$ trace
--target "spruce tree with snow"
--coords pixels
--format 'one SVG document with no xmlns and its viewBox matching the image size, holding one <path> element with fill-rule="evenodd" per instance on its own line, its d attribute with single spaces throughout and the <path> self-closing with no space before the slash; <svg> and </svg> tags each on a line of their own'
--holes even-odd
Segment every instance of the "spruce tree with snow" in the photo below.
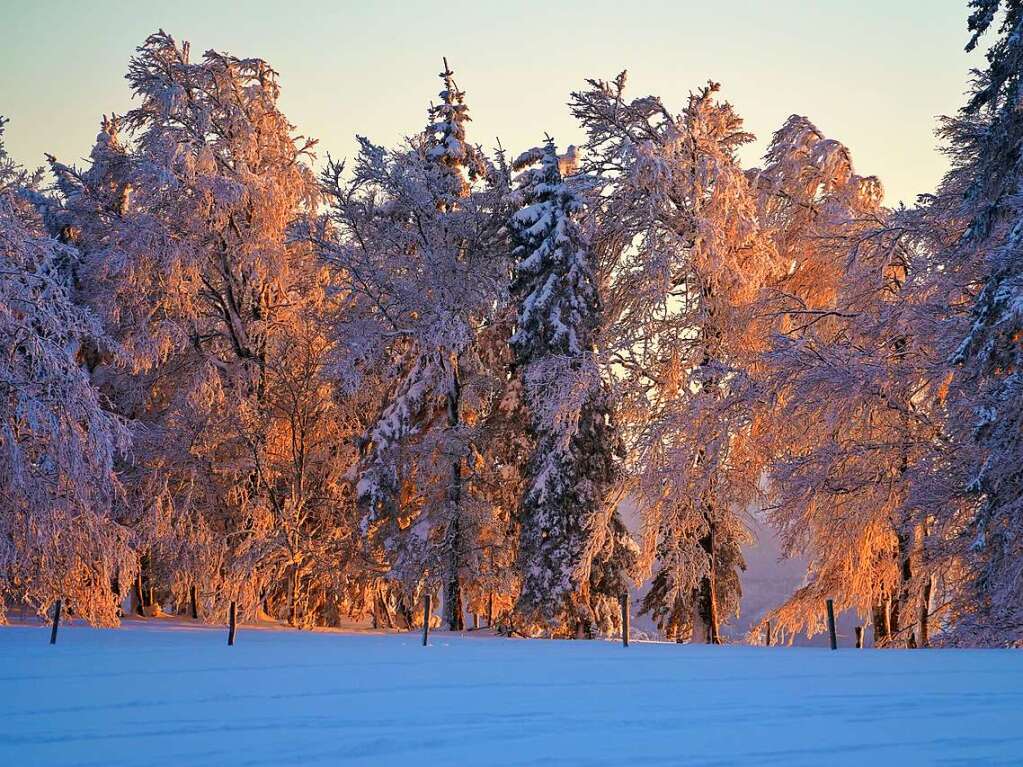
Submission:
<svg viewBox="0 0 1023 767">
<path fill-rule="evenodd" d="M 987 53 L 987 67 L 976 73 L 969 99 L 958 115 L 944 122 L 941 131 L 953 164 L 934 201 L 936 230 L 950 213 L 964 225 L 961 235 L 944 255 L 948 269 L 957 272 L 962 284 L 979 286 L 967 329 L 955 311 L 945 321 L 951 335 L 959 333 L 960 344 L 952 356 L 956 371 L 950 396 L 953 429 L 961 460 L 970 472 L 966 489 L 972 502 L 967 515 L 957 515 L 954 504 L 943 510 L 943 528 L 957 539 L 966 573 L 954 603 L 955 641 L 993 645 L 1023 645 L 1023 460 L 1020 433 L 1023 423 L 1023 353 L 1019 344 L 1023 331 L 1023 214 L 1020 191 L 1023 180 L 1023 123 L 1019 107 L 1023 94 L 1023 4 L 1017 0 L 971 0 L 969 51 L 999 22 L 998 34 Z"/>
<path fill-rule="evenodd" d="M 592 635 L 602 616 L 600 601 L 626 593 L 628 577 L 634 573 L 638 551 L 618 519 L 612 492 L 621 481 L 621 441 L 614 427 L 608 389 L 597 363 L 594 347 L 601 324 L 601 305 L 593 260 L 579 219 L 584 207 L 580 194 L 564 176 L 552 138 L 542 147 L 523 154 L 514 165 L 524 170 L 516 181 L 523 206 L 508 222 L 517 263 L 511 289 L 518 308 L 516 331 L 511 340 L 517 374 L 523 379 L 534 444 L 525 472 L 526 485 L 519 511 L 520 532 L 519 561 L 523 580 L 517 608 L 524 617 L 553 631 Z"/>
<path fill-rule="evenodd" d="M 483 415 L 492 405 L 493 378 L 480 351 L 481 334 L 493 324 L 507 269 L 499 220 L 493 213 L 502 196 L 490 180 L 491 168 L 481 151 L 465 141 L 468 107 L 446 64 L 439 104 L 430 107 L 427 128 L 400 150 L 388 151 L 363 139 L 351 182 L 341 181 L 342 165 L 330 164 L 322 182 L 332 207 L 318 241 L 323 256 L 351 291 L 359 320 L 341 340 L 352 352 L 348 373 L 353 389 L 372 383 L 382 390 L 378 412 L 367 426 L 356 492 L 367 513 L 362 524 L 373 556 L 381 555 L 390 578 L 401 584 L 408 601 L 417 600 L 421 589 L 443 589 L 444 620 L 452 631 L 463 628 L 463 584 L 473 576 L 470 567 L 478 535 L 492 523 L 494 507 L 472 492 L 470 482 L 479 452 L 474 443 Z"/>
</svg>

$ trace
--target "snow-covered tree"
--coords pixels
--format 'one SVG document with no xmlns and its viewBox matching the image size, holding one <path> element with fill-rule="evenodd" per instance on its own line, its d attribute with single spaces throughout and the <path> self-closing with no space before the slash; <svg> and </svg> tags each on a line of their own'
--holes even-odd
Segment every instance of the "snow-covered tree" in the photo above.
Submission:
<svg viewBox="0 0 1023 767">
<path fill-rule="evenodd" d="M 115 459 L 127 449 L 128 434 L 123 421 L 105 411 L 100 394 L 91 382 L 82 359 L 84 348 L 106 342 L 97 318 L 72 298 L 72 279 L 79 253 L 72 247 L 49 236 L 30 198 L 38 197 L 37 178 L 28 176 L 10 160 L 2 144 L 4 120 L 0 117 L 0 348 L 0 471 L 4 483 L 0 495 L 0 620 L 7 604 L 24 604 L 44 615 L 56 599 L 63 599 L 73 614 L 102 625 L 116 623 L 119 598 L 114 586 L 132 582 L 135 569 L 132 532 L 114 517 L 114 505 L 119 489 L 114 470 Z"/>
<path fill-rule="evenodd" d="M 752 416 L 750 404 L 735 395 L 748 375 L 752 352 L 761 341 L 751 308 L 760 288 L 779 267 L 770 241 L 759 229 L 753 191 L 735 156 L 740 146 L 751 140 L 731 106 L 716 100 L 716 83 L 693 94 L 680 114 L 674 116 L 656 96 L 626 100 L 624 74 L 612 82 L 590 81 L 590 89 L 573 95 L 572 108 L 588 132 L 587 169 L 601 180 L 599 226 L 594 245 L 606 300 L 602 344 L 614 383 L 632 478 L 630 489 L 644 515 L 647 559 L 656 561 L 654 585 L 643 603 L 669 636 L 717 643 L 719 621 L 738 608 L 741 544 L 749 537 L 741 515 L 758 490 L 761 458 L 746 448 Z"/>
<path fill-rule="evenodd" d="M 335 530 L 314 541 L 309 536 L 345 506 L 341 477 L 354 456 L 342 449 L 346 419 L 332 410 L 337 402 L 323 376 L 321 361 L 328 355 L 324 315 L 331 311 L 326 275 L 308 242 L 290 237 L 292 223 L 312 207 L 316 194 L 315 180 L 306 163 L 313 142 L 299 138 L 278 107 L 277 74 L 261 59 L 242 59 L 211 51 L 192 63 L 188 46 L 161 32 L 150 36 L 133 57 L 127 78 L 141 104 L 119 120 L 107 122 L 85 171 L 53 163 L 64 201 L 52 215 L 53 225 L 78 243 L 85 257 L 78 274 L 82 292 L 119 344 L 122 357 L 95 374 L 111 388 L 111 402 L 141 423 L 131 466 L 123 467 L 156 576 L 179 598 L 197 583 L 212 610 L 234 598 L 252 615 L 258 603 L 278 603 L 292 621 L 316 551 L 336 568 L 339 549 L 323 549 Z M 123 143 L 117 129 L 125 128 L 132 141 Z"/>
<path fill-rule="evenodd" d="M 587 238 L 578 220 L 583 208 L 582 198 L 562 173 L 562 164 L 551 138 L 544 147 L 525 153 L 514 165 L 523 171 L 516 181 L 523 206 L 508 222 L 517 263 L 511 289 L 518 308 L 516 330 L 510 341 L 530 414 L 533 446 L 525 472 L 526 485 L 519 510 L 520 530 L 519 561 L 523 581 L 517 607 L 524 617 L 549 629 L 590 635 L 607 620 L 606 601 L 613 605 L 627 590 L 629 577 L 635 574 L 639 551 L 618 518 L 615 492 L 621 480 L 621 441 L 614 424 L 609 390 L 593 350 L 602 317 L 595 269 Z"/>
<path fill-rule="evenodd" d="M 763 351 L 756 391 L 769 405 L 759 422 L 760 448 L 771 457 L 769 517 L 781 534 L 786 553 L 804 555 L 810 563 L 806 583 L 785 604 L 764 617 L 790 633 L 824 630 L 824 599 L 833 598 L 838 609 L 856 609 L 865 620 L 873 620 L 875 643 L 912 643 L 909 628 L 929 601 L 930 571 L 922 562 L 929 509 L 913 510 L 913 472 L 930 453 L 937 435 L 928 411 L 932 356 L 926 338 L 912 327 L 926 316 L 918 285 L 922 263 L 916 263 L 907 287 L 913 253 L 909 216 L 896 221 L 881 205 L 883 193 L 877 178 L 856 175 L 848 148 L 824 136 L 806 117 L 792 116 L 775 135 L 762 168 L 754 173 L 761 224 L 770 233 L 787 270 L 763 290 L 759 311 L 774 323 L 770 345 Z"/>
<path fill-rule="evenodd" d="M 737 156 L 752 139 L 714 82 L 694 92 L 677 114 L 656 97 L 626 98 L 624 74 L 572 94 L 570 107 L 588 135 L 584 149 L 559 155 L 552 139 L 508 164 L 500 147 L 493 161 L 467 139 L 468 107 L 446 61 L 425 128 L 390 150 L 363 139 L 351 167 L 329 160 L 318 185 L 310 168 L 312 146 L 280 112 L 278 76 L 265 61 L 210 51 L 194 62 L 188 47 L 160 30 L 139 46 L 127 72 L 136 108 L 105 119 L 87 162 L 78 169 L 49 158 L 55 184 L 45 189 L 0 151 L 0 524 L 0 611 L 20 603 L 44 613 L 58 597 L 92 623 L 115 623 L 118 603 L 132 580 L 140 600 L 185 607 L 197 598 L 202 619 L 220 619 L 229 600 L 302 626 L 371 614 L 378 625 L 412 627 L 422 593 L 440 594 L 445 626 L 461 630 L 466 610 L 495 618 L 501 630 L 570 635 L 616 632 L 620 598 L 645 567 L 653 580 L 641 606 L 672 639 L 719 642 L 720 624 L 739 609 L 748 510 L 757 505 L 782 536 L 785 553 L 809 560 L 806 583 L 765 618 L 789 633 L 823 630 L 825 598 L 873 623 L 876 644 L 1023 644 L 1022 450 L 1023 201 L 1023 0 L 969 0 L 969 50 L 995 35 L 963 110 L 939 126 L 952 166 L 938 190 L 910 209 L 887 210 L 878 179 L 856 174 L 848 148 L 796 114 L 776 133 L 760 168 L 744 170 Z M 642 514 L 644 546 L 638 548 L 619 513 L 628 503 Z"/>
<path fill-rule="evenodd" d="M 965 329 L 956 312 L 950 312 L 945 328 L 961 342 L 951 357 L 956 366 L 950 394 L 951 426 L 958 455 L 967 472 L 968 513 L 960 515 L 954 505 L 943 510 L 942 527 L 956 538 L 966 570 L 954 600 L 955 641 L 996 645 L 1023 645 L 1023 481 L 1020 433 L 1023 416 L 1020 338 L 1023 334 L 1023 209 L 1019 190 L 1023 177 L 1023 117 L 1018 109 L 1023 92 L 1023 4 L 1018 0 L 971 0 L 969 51 L 998 23 L 997 36 L 987 52 L 987 67 L 976 73 L 968 101 L 956 117 L 945 120 L 940 130 L 953 164 L 933 203 L 935 227 L 948 218 L 962 222 L 961 234 L 942 256 L 946 271 L 954 271 L 969 293 L 976 292 L 971 321 Z"/>
<path fill-rule="evenodd" d="M 497 403 L 493 378 L 479 347 L 482 334 L 494 324 L 507 270 L 498 218 L 492 213 L 502 198 L 485 157 L 464 138 L 468 114 L 463 94 L 445 65 L 440 103 L 430 108 L 428 126 L 402 149 L 388 151 L 363 139 L 351 182 L 342 181 L 342 165 L 331 163 L 324 174 L 323 189 L 333 207 L 318 237 L 323 257 L 336 268 L 356 303 L 348 325 L 339 329 L 350 354 L 349 387 L 356 389 L 372 381 L 381 392 L 378 412 L 367 427 L 357 493 L 367 511 L 363 527 L 370 543 L 379 542 L 391 578 L 401 584 L 408 600 L 415 599 L 422 588 L 443 587 L 445 620 L 450 629 L 463 628 L 463 590 L 480 533 L 494 521 L 495 508 L 470 489 L 479 459 L 475 438 L 485 413 Z"/>
</svg>

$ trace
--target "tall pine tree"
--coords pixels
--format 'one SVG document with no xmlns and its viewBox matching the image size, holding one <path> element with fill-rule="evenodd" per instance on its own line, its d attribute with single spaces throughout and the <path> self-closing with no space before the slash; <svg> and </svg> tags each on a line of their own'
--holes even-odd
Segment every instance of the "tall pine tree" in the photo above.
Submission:
<svg viewBox="0 0 1023 767">
<path fill-rule="evenodd" d="M 556 632 L 581 632 L 591 635 L 600 616 L 598 597 L 624 593 L 638 553 L 619 519 L 610 495 L 621 478 L 621 442 L 612 422 L 608 388 L 602 378 L 594 353 L 595 335 L 601 324 L 601 306 L 593 261 L 578 219 L 583 209 L 582 199 L 563 178 L 554 142 L 549 138 L 544 147 L 525 153 L 514 165 L 525 169 L 518 181 L 524 207 L 513 215 L 510 225 L 517 264 L 511 290 L 518 307 L 517 329 L 511 340 L 517 372 L 523 377 L 535 443 L 526 468 L 526 487 L 519 510 L 521 528 L 519 558 L 523 581 L 517 607 L 526 618 Z"/>
<path fill-rule="evenodd" d="M 1019 437 L 1023 422 L 1023 242 L 1023 114 L 1019 107 L 1023 92 L 1023 3 L 1018 0 L 972 0 L 969 26 L 972 36 L 967 49 L 972 50 L 1001 17 L 998 37 L 987 52 L 987 67 L 976 74 L 969 100 L 956 117 L 946 120 L 941 130 L 954 165 L 940 189 L 935 209 L 943 214 L 942 199 L 956 201 L 951 211 L 964 221 L 964 232 L 947 255 L 948 266 L 981 286 L 972 310 L 972 323 L 953 358 L 958 368 L 952 391 L 953 426 L 972 476 L 966 489 L 975 501 L 968 519 L 946 518 L 946 529 L 957 531 L 967 572 L 956 606 L 960 638 L 973 644 L 1023 644 L 1023 442 Z"/>
<path fill-rule="evenodd" d="M 340 183 L 340 165 L 332 165 L 324 177 L 324 190 L 332 204 L 328 219 L 334 234 L 321 242 L 323 256 L 338 269 L 338 278 L 349 287 L 361 317 L 342 340 L 356 362 L 353 376 L 364 381 L 385 371 L 379 411 L 366 430 L 357 491 L 365 512 L 364 531 L 408 603 L 423 589 L 443 589 L 444 621 L 451 630 L 463 629 L 463 585 L 467 580 L 490 505 L 479 502 L 469 483 L 478 452 L 473 444 L 486 403 L 478 399 L 488 385 L 479 336 L 492 322 L 507 272 L 507 259 L 501 256 L 499 231 L 504 222 L 492 213 L 494 201 L 500 197 L 489 182 L 491 169 L 479 149 L 466 142 L 468 107 L 445 62 L 439 103 L 430 107 L 426 130 L 410 138 L 408 148 L 390 151 L 363 140 L 350 185 Z"/>
</svg>

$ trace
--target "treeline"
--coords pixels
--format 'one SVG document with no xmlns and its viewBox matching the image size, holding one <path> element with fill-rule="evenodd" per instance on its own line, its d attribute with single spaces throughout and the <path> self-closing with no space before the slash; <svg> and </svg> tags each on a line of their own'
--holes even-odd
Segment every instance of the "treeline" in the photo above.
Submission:
<svg viewBox="0 0 1023 767">
<path fill-rule="evenodd" d="M 306 627 L 372 616 L 379 626 L 412 627 L 423 593 L 438 594 L 445 628 L 461 629 L 467 613 L 492 615 L 502 630 L 527 635 L 592 636 L 619 631 L 619 599 L 631 584 L 651 579 L 640 606 L 670 639 L 719 642 L 721 623 L 738 611 L 750 508 L 761 508 L 790 553 L 809 560 L 807 583 L 764 619 L 790 634 L 823 630 L 825 598 L 872 623 L 877 645 L 1016 644 L 1023 641 L 1023 543 L 1020 342 L 1023 332 L 1023 123 L 1018 108 L 1023 60 L 1023 2 L 971 0 L 970 48 L 997 23 L 987 62 L 962 110 L 938 126 L 952 168 L 936 191 L 911 208 L 887 209 L 878 178 L 856 174 L 849 150 L 799 115 L 781 125 L 758 168 L 742 168 L 737 151 L 753 139 L 713 82 L 677 104 L 626 92 L 626 77 L 588 81 L 568 101 L 587 143 L 560 150 L 551 137 L 515 157 L 471 142 L 467 101 L 446 63 L 426 127 L 392 149 L 361 138 L 357 157 L 313 171 L 315 142 L 300 136 L 279 109 L 277 75 L 266 62 L 209 51 L 198 60 L 162 30 L 139 46 L 127 70 L 136 108 L 104 120 L 89 160 L 78 168 L 48 157 L 50 175 L 27 173 L 0 151 L 0 582 L 4 606 L 47 611 L 58 598 L 90 623 L 115 624 L 126 595 L 220 622 L 233 601 L 249 619 L 262 614 Z M 643 527 L 630 532 L 620 514 L 625 503 L 637 509 Z"/>
</svg>

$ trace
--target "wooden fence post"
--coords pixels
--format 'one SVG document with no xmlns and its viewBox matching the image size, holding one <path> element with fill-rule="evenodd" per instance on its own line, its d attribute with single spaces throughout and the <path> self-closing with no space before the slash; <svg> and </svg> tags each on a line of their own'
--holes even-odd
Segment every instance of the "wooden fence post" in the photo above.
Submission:
<svg viewBox="0 0 1023 767">
<path fill-rule="evenodd" d="M 830 638 L 830 646 L 832 650 L 837 650 L 837 639 L 835 618 L 833 600 L 827 598 L 826 603 L 828 626 Z"/>
<path fill-rule="evenodd" d="M 57 599 L 55 606 L 50 638 L 50 645 L 56 645 L 57 636 L 61 613 L 62 603 L 62 599 Z"/>
<path fill-rule="evenodd" d="M 855 627 L 855 645 L 856 649 L 862 649 L 863 645 L 864 627 L 859 625 Z"/>
<path fill-rule="evenodd" d="M 629 596 L 627 592 L 622 594 L 620 599 L 621 609 L 622 635 L 623 647 L 629 647 L 630 620 L 629 609 Z"/>
<path fill-rule="evenodd" d="M 228 645 L 233 647 L 236 631 L 236 605 L 235 601 L 230 602 L 229 615 L 229 624 Z"/>
<path fill-rule="evenodd" d="M 430 626 L 431 604 L 431 595 L 428 593 L 424 594 L 423 607 L 423 634 L 422 643 L 424 647 L 428 645 L 429 630 Z"/>
</svg>

